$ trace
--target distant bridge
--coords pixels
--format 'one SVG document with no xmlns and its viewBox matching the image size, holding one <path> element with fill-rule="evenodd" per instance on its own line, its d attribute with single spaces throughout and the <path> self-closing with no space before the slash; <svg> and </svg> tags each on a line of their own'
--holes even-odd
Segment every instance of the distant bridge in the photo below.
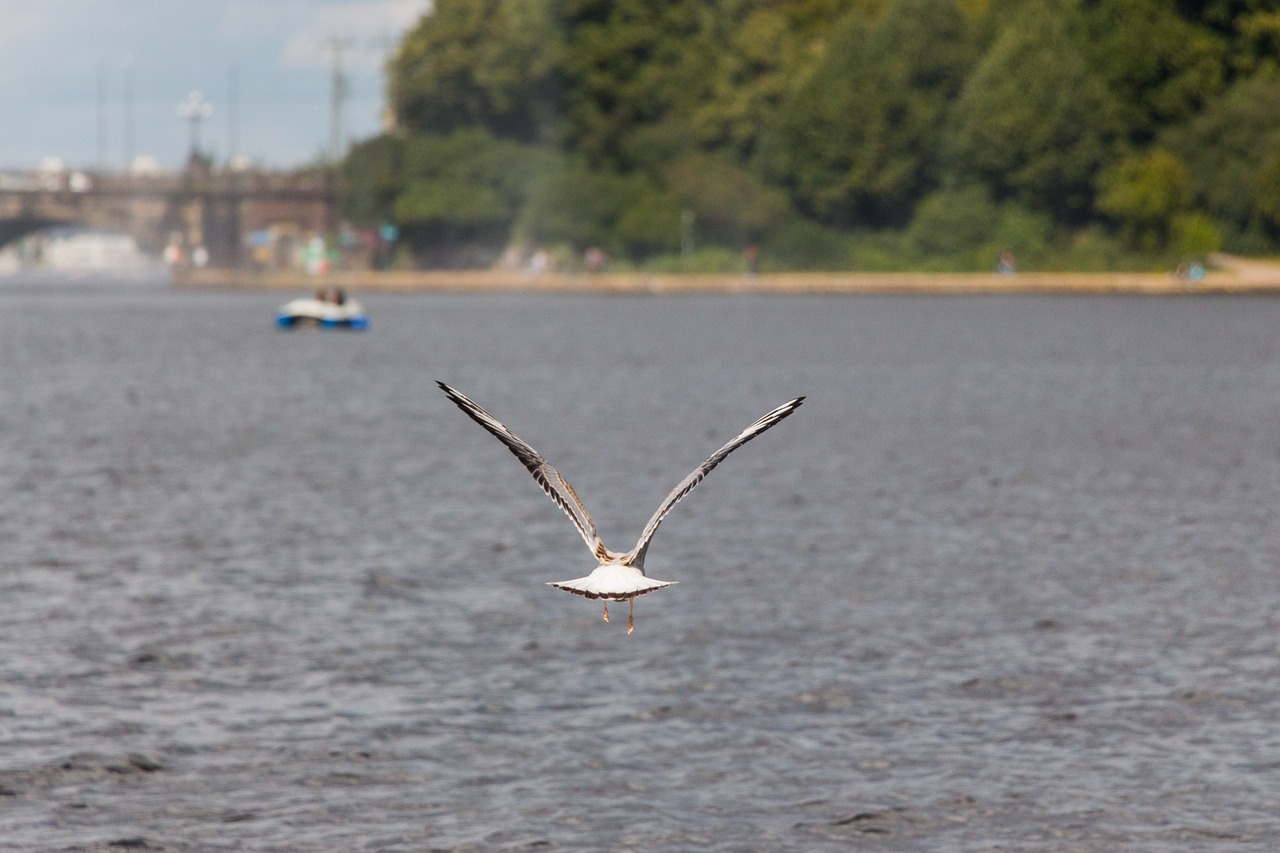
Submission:
<svg viewBox="0 0 1280 853">
<path fill-rule="evenodd" d="M 136 174 L 82 171 L 0 172 L 0 247 L 33 232 L 62 225 L 99 228 L 129 233 L 145 251 L 158 253 L 173 242 L 188 250 L 203 245 L 212 265 L 234 268 L 244 264 L 246 235 L 275 226 L 292 229 L 302 237 L 311 232 L 325 233 L 336 228 L 336 177 L 328 171 L 281 172 L 216 170 L 196 166 L 182 173 Z"/>
</svg>

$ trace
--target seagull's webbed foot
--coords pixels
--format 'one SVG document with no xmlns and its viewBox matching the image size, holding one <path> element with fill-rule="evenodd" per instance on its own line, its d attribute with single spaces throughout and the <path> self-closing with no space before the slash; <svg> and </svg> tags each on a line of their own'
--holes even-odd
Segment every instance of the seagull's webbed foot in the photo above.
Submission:
<svg viewBox="0 0 1280 853">
<path fill-rule="evenodd" d="M 603 619 L 605 622 L 609 622 L 609 616 L 607 604 L 607 599 L 603 599 Z"/>
<path fill-rule="evenodd" d="M 633 596 L 629 601 L 629 612 L 627 628 L 627 634 L 630 635 L 633 630 L 634 598 Z"/>
</svg>

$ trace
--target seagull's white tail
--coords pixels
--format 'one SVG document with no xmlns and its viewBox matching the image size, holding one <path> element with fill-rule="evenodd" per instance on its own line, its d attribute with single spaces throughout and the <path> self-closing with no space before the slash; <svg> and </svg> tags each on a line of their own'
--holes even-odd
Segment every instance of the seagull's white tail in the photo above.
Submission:
<svg viewBox="0 0 1280 853">
<path fill-rule="evenodd" d="M 651 579 L 633 567 L 619 564 L 606 564 L 597 568 L 589 576 L 562 582 L 550 582 L 548 585 L 591 599 L 619 600 L 627 600 L 674 584 L 674 582 Z"/>
</svg>

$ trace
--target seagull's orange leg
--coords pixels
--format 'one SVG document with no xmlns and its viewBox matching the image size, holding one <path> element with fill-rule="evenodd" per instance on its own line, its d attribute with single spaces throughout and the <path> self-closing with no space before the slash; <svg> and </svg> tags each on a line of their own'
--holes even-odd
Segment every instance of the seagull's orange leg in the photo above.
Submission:
<svg viewBox="0 0 1280 853">
<path fill-rule="evenodd" d="M 603 618 L 605 622 L 609 622 L 609 617 L 607 605 L 608 601 L 607 599 L 603 599 Z"/>
<path fill-rule="evenodd" d="M 627 629 L 627 634 L 630 635 L 633 630 L 633 622 L 634 604 L 635 596 L 629 599 L 629 613 Z"/>
</svg>

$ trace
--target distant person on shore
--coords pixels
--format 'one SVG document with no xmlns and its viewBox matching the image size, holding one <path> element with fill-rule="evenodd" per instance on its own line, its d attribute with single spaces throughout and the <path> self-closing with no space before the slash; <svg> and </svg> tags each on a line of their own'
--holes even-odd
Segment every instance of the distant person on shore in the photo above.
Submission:
<svg viewBox="0 0 1280 853">
<path fill-rule="evenodd" d="M 1010 275 L 1016 272 L 1016 262 L 1013 254 L 1008 248 L 1004 248 L 999 255 L 997 265 L 997 273 L 1004 275 Z"/>
<path fill-rule="evenodd" d="M 1199 282 L 1205 275 L 1206 271 L 1204 266 L 1198 262 L 1184 262 L 1178 266 L 1175 272 L 1176 277 L 1185 282 L 1192 283 Z"/>
<path fill-rule="evenodd" d="M 749 245 L 744 250 L 745 273 L 747 278 L 755 278 L 759 270 L 759 248 L 754 245 Z"/>
<path fill-rule="evenodd" d="M 604 251 L 598 247 L 592 246 L 586 250 L 584 257 L 584 261 L 586 269 L 589 273 L 599 273 L 603 272 L 607 264 L 607 257 Z"/>
</svg>

